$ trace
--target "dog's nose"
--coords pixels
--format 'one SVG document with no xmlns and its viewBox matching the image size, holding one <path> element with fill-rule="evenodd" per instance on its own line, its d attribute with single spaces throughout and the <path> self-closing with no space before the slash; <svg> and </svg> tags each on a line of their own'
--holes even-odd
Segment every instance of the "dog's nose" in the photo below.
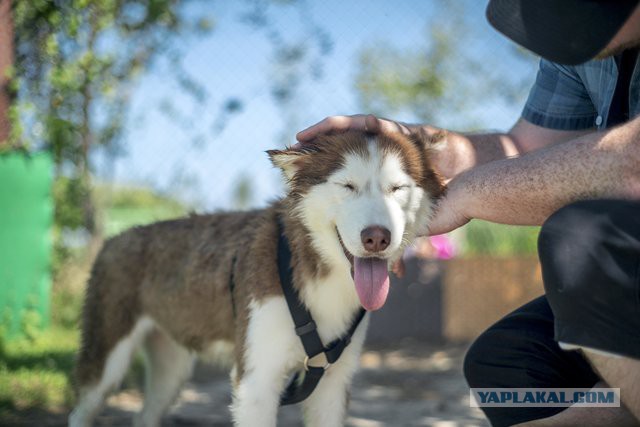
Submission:
<svg viewBox="0 0 640 427">
<path fill-rule="evenodd" d="M 389 245 L 391 238 L 391 234 L 389 230 L 383 227 L 379 226 L 370 226 L 361 231 L 361 240 L 364 247 L 367 252 L 379 252 L 385 250 Z"/>
</svg>

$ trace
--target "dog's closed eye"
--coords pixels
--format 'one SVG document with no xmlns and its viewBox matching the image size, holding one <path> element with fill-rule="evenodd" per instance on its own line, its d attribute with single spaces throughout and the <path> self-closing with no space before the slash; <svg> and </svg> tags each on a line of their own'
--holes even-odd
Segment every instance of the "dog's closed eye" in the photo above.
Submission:
<svg viewBox="0 0 640 427">
<path fill-rule="evenodd" d="M 390 187 L 389 190 L 390 193 L 394 193 L 403 189 L 409 188 L 409 185 L 405 184 L 397 184 Z"/>
<path fill-rule="evenodd" d="M 357 191 L 357 190 L 356 186 L 352 183 L 351 182 L 347 182 L 345 183 L 341 183 L 340 185 L 344 188 L 348 190 L 353 192 Z"/>
</svg>

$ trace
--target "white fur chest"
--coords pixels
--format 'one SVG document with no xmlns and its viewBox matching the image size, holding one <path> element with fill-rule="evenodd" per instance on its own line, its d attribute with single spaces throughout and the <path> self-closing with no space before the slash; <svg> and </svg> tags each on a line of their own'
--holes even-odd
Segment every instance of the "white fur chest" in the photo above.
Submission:
<svg viewBox="0 0 640 427">
<path fill-rule="evenodd" d="M 313 280 L 306 283 L 301 293 L 301 298 L 308 308 L 317 326 L 322 341 L 326 344 L 344 334 L 351 324 L 354 315 L 360 307 L 360 303 L 350 273 L 346 271 L 333 271 L 321 280 Z"/>
</svg>

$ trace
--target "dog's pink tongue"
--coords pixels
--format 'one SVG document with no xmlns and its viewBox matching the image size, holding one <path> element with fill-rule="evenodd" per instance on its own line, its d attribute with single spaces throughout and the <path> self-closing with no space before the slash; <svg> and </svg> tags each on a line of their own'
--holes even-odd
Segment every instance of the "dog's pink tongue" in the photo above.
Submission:
<svg viewBox="0 0 640 427">
<path fill-rule="evenodd" d="M 354 257 L 354 279 L 356 290 L 362 305 L 366 310 L 371 311 L 377 310 L 383 306 L 387 298 L 389 287 L 389 278 L 386 260 L 378 258 L 362 258 Z"/>
</svg>

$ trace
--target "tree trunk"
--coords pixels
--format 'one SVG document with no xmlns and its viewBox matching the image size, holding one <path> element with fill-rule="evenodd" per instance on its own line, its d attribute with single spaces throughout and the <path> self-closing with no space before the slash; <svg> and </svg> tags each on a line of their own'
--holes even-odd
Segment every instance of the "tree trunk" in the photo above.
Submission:
<svg viewBox="0 0 640 427">
<path fill-rule="evenodd" d="M 13 25 L 11 13 L 11 0 L 0 0 L 0 144 L 6 143 L 9 137 L 10 133 L 9 106 L 10 108 L 11 96 L 9 86 L 9 79 L 6 75 L 13 63 L 14 56 L 13 45 Z"/>
<path fill-rule="evenodd" d="M 85 226 L 91 235 L 91 247 L 99 246 L 103 234 L 101 224 L 97 221 L 96 214 L 96 207 L 94 201 L 89 157 L 91 149 L 95 141 L 95 136 L 92 128 L 91 119 L 93 100 L 93 93 L 92 82 L 90 79 L 89 69 L 85 70 L 84 82 L 81 88 L 82 98 L 82 102 L 80 131 L 81 145 L 79 164 L 79 177 L 86 194 L 83 202 L 84 220 Z M 87 43 L 87 52 L 94 52 L 98 31 L 98 26 L 97 17 L 93 10 L 90 17 L 90 31 Z"/>
</svg>

